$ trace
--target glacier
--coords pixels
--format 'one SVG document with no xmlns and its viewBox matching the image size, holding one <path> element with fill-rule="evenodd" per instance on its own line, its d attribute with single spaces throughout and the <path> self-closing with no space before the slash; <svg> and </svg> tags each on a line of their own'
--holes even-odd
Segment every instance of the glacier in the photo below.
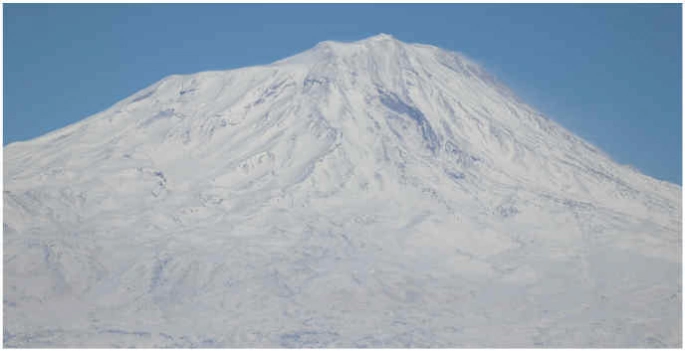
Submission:
<svg viewBox="0 0 685 351">
<path fill-rule="evenodd" d="M 8 144 L 4 149 L 3 233 L 4 347 L 400 347 L 682 347 L 682 300 L 681 187 L 646 176 L 618 162 L 534 109 L 467 56 L 428 45 L 405 43 L 385 33 L 355 42 L 324 41 L 309 50 L 264 66 L 169 76 L 97 114 L 33 140 Z"/>
</svg>

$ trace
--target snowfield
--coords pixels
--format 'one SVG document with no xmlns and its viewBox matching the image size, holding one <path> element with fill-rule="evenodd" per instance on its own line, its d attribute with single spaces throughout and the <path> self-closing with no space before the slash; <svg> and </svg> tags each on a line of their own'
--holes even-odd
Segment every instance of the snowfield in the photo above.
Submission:
<svg viewBox="0 0 685 351">
<path fill-rule="evenodd" d="M 323 42 L 305 52 L 265 66 L 169 77 L 82 121 L 30 141 L 9 144 L 4 150 L 3 296 L 4 347 L 682 347 L 681 187 L 649 177 L 611 160 L 608 156 L 527 105 L 474 62 L 460 54 L 425 45 L 404 43 L 383 34 L 353 43 Z"/>
</svg>

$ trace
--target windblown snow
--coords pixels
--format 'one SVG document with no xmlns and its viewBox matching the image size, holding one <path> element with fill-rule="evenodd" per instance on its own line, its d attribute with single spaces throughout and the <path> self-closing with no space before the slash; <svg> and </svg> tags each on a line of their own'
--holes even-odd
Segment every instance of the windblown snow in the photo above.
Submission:
<svg viewBox="0 0 685 351">
<path fill-rule="evenodd" d="M 35 139 L 8 145 L 4 150 L 3 299 L 5 347 L 653 347 L 681 347 L 681 187 L 649 177 L 620 164 L 519 100 L 512 92 L 465 56 L 427 45 L 407 44 L 383 34 L 353 43 L 323 42 L 305 52 L 265 66 L 167 77 L 106 110 L 77 123 Z"/>
</svg>

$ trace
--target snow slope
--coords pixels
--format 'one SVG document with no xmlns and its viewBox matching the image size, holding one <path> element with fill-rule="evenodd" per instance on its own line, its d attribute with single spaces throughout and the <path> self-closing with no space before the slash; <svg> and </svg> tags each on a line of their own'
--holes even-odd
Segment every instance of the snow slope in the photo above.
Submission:
<svg viewBox="0 0 685 351">
<path fill-rule="evenodd" d="M 24 347 L 523 347 L 681 347 L 681 187 L 649 177 L 611 160 L 608 156 L 526 105 L 474 62 L 460 54 L 425 45 L 404 43 L 384 34 L 353 43 L 323 42 L 305 52 L 265 66 L 168 77 L 88 119 L 35 139 L 4 147 L 4 345 Z"/>
</svg>

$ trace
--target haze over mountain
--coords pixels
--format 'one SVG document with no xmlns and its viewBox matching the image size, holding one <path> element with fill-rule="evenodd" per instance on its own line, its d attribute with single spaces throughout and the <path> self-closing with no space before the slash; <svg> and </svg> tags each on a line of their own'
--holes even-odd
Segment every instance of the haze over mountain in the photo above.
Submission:
<svg viewBox="0 0 685 351">
<path fill-rule="evenodd" d="M 515 94 L 465 56 L 427 45 L 405 43 L 383 34 L 353 43 L 323 42 L 308 51 L 268 65 L 169 77 L 80 122 L 32 140 L 8 145 L 4 152 L 4 346 L 123 347 L 648 347 L 681 345 L 681 188 L 623 166 L 518 99 Z"/>
</svg>

